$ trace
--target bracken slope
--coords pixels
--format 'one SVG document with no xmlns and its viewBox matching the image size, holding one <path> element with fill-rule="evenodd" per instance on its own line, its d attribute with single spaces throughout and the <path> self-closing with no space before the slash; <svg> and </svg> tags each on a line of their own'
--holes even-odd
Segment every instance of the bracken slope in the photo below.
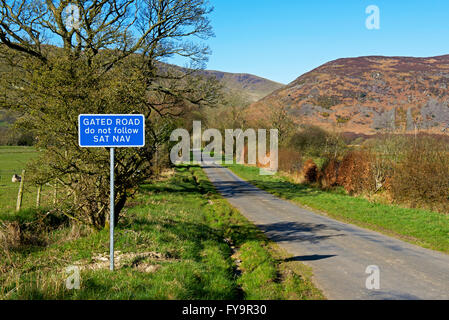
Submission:
<svg viewBox="0 0 449 320">
<path fill-rule="evenodd" d="M 299 77 L 295 81 L 265 97 L 251 106 L 252 117 L 263 117 L 269 107 L 285 106 L 298 123 L 311 123 L 327 128 L 335 128 L 340 131 L 372 134 L 381 131 L 408 132 L 416 129 L 440 133 L 449 123 L 449 55 L 428 58 L 372 56 L 340 59 L 329 62 Z"/>
</svg>

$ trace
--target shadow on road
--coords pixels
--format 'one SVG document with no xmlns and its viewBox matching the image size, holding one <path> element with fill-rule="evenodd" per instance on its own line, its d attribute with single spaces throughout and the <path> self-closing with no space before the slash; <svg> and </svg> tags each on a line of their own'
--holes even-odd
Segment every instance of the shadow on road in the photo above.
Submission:
<svg viewBox="0 0 449 320">
<path fill-rule="evenodd" d="M 284 261 L 286 262 L 295 261 L 313 261 L 325 259 L 337 256 L 335 255 L 319 255 L 315 254 L 313 255 L 297 256 L 285 259 Z"/>
<path fill-rule="evenodd" d="M 296 184 L 284 181 L 269 182 L 267 181 L 247 181 L 224 180 L 220 181 L 214 181 L 214 184 L 219 191 L 226 197 L 235 197 L 233 198 L 249 196 L 253 194 L 260 194 L 260 189 L 258 188 L 269 190 L 276 190 L 276 194 L 282 194 L 282 197 L 286 199 L 292 199 L 299 196 L 316 196 L 317 194 L 314 190 L 304 185 Z"/>
<path fill-rule="evenodd" d="M 336 237 L 343 236 L 345 234 L 337 233 L 331 233 L 338 231 L 323 224 L 304 223 L 294 222 L 279 222 L 277 223 L 268 224 L 262 225 L 258 225 L 259 228 L 268 235 L 269 238 L 274 241 L 300 241 L 313 243 L 317 243 L 321 241 Z M 319 234 L 320 231 L 327 233 L 325 234 Z"/>
</svg>

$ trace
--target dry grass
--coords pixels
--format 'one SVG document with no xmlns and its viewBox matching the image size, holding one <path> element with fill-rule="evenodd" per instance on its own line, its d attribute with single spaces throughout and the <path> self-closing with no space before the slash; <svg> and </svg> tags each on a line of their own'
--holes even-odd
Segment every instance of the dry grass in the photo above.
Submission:
<svg viewBox="0 0 449 320">
<path fill-rule="evenodd" d="M 14 249 L 19 247 L 21 243 L 21 236 L 20 227 L 19 223 L 15 221 L 11 222 L 0 222 L 0 247 L 2 250 L 9 251 L 10 249 Z"/>
<path fill-rule="evenodd" d="M 175 259 L 171 259 L 160 253 L 154 252 L 133 252 L 123 253 L 120 251 L 114 251 L 114 268 L 118 270 L 127 267 L 135 268 L 137 270 L 141 272 L 151 273 L 157 271 L 161 265 L 152 263 L 152 262 L 157 261 L 159 262 L 164 261 L 177 260 Z M 109 254 L 105 253 L 102 253 L 93 255 L 91 259 L 86 259 L 75 262 L 74 265 L 79 266 L 81 270 L 97 270 L 101 269 L 106 270 L 110 268 Z"/>
</svg>

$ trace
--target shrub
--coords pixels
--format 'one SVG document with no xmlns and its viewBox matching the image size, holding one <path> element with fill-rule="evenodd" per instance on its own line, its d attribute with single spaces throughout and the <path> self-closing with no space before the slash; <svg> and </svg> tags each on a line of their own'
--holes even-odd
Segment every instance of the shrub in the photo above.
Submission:
<svg viewBox="0 0 449 320">
<path fill-rule="evenodd" d="M 320 95 L 313 100 L 314 104 L 322 107 L 327 109 L 331 109 L 332 107 L 341 103 L 340 99 L 336 96 L 332 96 Z"/>
<path fill-rule="evenodd" d="M 0 145 L 16 146 L 33 146 L 35 138 L 32 133 L 23 131 L 24 130 L 18 130 L 14 128 L 8 127 L 0 127 Z"/>
<path fill-rule="evenodd" d="M 431 209 L 449 213 L 449 162 L 448 158 L 449 150 L 447 143 L 442 141 L 438 141 L 430 137 L 421 137 L 419 140 L 411 141 L 411 147 L 405 150 L 405 153 L 401 161 L 396 164 L 390 183 L 391 184 L 390 191 L 395 201 L 400 202 L 405 202 L 414 207 L 419 205 L 427 207 Z"/>
<path fill-rule="evenodd" d="M 301 170 L 302 160 L 300 153 L 296 151 L 289 149 L 279 149 L 278 154 L 278 162 L 279 170 L 284 172 L 291 173 L 298 172 Z"/>
<path fill-rule="evenodd" d="M 27 209 L 13 215 L 0 215 L 0 248 L 5 250 L 16 249 L 21 247 L 36 246 L 45 246 L 48 241 L 48 236 L 50 232 L 59 228 L 66 227 L 69 225 L 68 218 L 57 210 L 55 210 L 48 212 L 42 209 Z"/>
<path fill-rule="evenodd" d="M 337 179 L 337 185 L 344 187 L 347 192 L 351 194 L 357 194 L 366 191 L 371 192 L 377 190 L 374 169 L 374 164 L 375 160 L 373 155 L 367 150 L 352 150 L 346 154 L 340 164 Z"/>
<path fill-rule="evenodd" d="M 294 134 L 291 139 L 290 144 L 294 149 L 303 154 L 306 154 L 312 157 L 317 157 L 330 154 L 338 154 L 344 149 L 345 145 L 342 139 L 338 135 L 330 133 L 320 127 L 311 125 L 307 125 L 301 130 Z"/>
<path fill-rule="evenodd" d="M 323 189 L 327 189 L 332 187 L 337 186 L 338 174 L 340 163 L 340 162 L 335 159 L 331 159 L 326 162 L 323 167 L 318 176 L 318 180 L 320 184 Z"/>
<path fill-rule="evenodd" d="M 376 154 L 370 150 L 365 149 L 348 150 L 341 160 L 335 158 L 328 160 L 319 174 L 318 179 L 322 188 L 326 189 L 337 186 L 343 187 L 347 193 L 354 194 L 359 194 L 365 192 L 372 193 L 377 191 L 384 187 L 387 172 L 385 164 L 386 162 L 381 155 Z"/>
<path fill-rule="evenodd" d="M 361 149 L 355 149 L 345 153 L 342 157 L 328 157 L 325 164 L 318 175 L 318 181 L 323 189 L 339 186 L 343 187 L 349 194 L 374 193 L 382 189 L 386 191 L 383 195 L 389 201 L 416 207 L 423 207 L 449 214 L 449 142 L 441 136 L 420 135 L 416 137 L 387 135 L 374 138 Z"/>
<path fill-rule="evenodd" d="M 350 119 L 350 117 L 345 117 L 338 115 L 337 116 L 337 123 L 343 124 L 348 122 Z"/>
<path fill-rule="evenodd" d="M 318 168 L 316 164 L 313 160 L 310 159 L 305 162 L 305 163 L 302 171 L 304 176 L 304 182 L 309 183 L 313 183 L 317 181 L 318 172 Z"/>
</svg>

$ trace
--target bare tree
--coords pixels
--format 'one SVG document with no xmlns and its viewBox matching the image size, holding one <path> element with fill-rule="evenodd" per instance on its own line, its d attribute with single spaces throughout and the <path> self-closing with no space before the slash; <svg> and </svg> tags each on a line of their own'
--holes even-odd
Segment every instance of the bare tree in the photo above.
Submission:
<svg viewBox="0 0 449 320">
<path fill-rule="evenodd" d="M 278 129 L 279 139 L 279 144 L 282 146 L 288 144 L 291 137 L 294 133 L 296 128 L 296 124 L 294 122 L 292 117 L 289 113 L 286 105 L 278 102 L 274 102 L 272 103 L 268 103 L 268 126 L 275 129 Z"/>
</svg>

